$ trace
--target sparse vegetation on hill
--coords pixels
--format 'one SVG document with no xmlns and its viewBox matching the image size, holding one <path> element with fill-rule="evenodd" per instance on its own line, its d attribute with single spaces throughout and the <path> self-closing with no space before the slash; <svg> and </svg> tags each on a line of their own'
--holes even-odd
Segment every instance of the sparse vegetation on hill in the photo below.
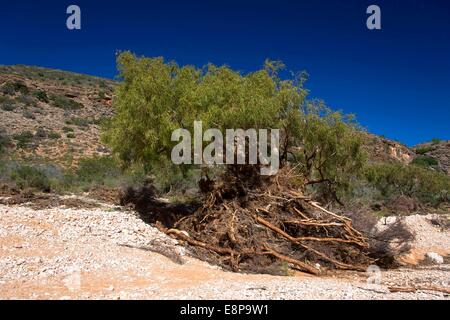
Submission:
<svg viewBox="0 0 450 320">
<path fill-rule="evenodd" d="M 92 76 L 79 74 L 66 71 L 57 70 L 38 67 L 21 65 L 16 65 L 14 66 L 0 66 L 0 74 L 9 74 L 18 76 L 27 79 L 31 79 L 41 81 L 52 81 L 60 83 L 66 81 L 68 85 L 73 85 L 75 84 L 84 86 L 89 88 L 96 87 L 109 90 L 113 89 L 114 85 L 113 81 Z"/>
<path fill-rule="evenodd" d="M 23 66 L 0 66 L 0 127 L 4 127 L 8 136 L 17 138 L 10 149 L 10 157 L 19 161 L 44 162 L 53 163 L 66 169 L 77 165 L 79 159 L 96 155 L 101 156 L 107 155 L 107 149 L 103 147 L 99 140 L 98 129 L 102 118 L 111 116 L 113 111 L 110 102 L 115 83 L 110 80 L 75 74 L 68 72 Z M 69 126 L 65 124 L 73 119 L 78 119 L 71 132 L 62 129 Z M 23 131 L 30 133 L 22 135 Z"/>
</svg>

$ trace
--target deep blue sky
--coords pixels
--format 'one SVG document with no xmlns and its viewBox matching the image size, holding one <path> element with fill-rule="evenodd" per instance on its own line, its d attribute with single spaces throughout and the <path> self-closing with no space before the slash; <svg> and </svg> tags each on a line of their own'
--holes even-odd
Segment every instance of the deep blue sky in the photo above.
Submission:
<svg viewBox="0 0 450 320">
<path fill-rule="evenodd" d="M 22 64 L 43 66 L 107 77 L 116 76 L 115 55 L 116 50 L 130 50 L 140 55 L 165 57 L 181 64 L 202 65 L 209 62 L 228 65 L 243 72 L 248 72 L 260 68 L 265 58 L 283 60 L 292 71 L 305 70 L 311 75 L 307 85 L 312 97 L 323 98 L 331 107 L 356 114 L 359 122 L 370 131 L 413 145 L 433 138 L 450 139 L 450 0 L 371 0 L 247 1 L 243 0 L 151 1 L 80 1 L 20 1 L 3 1 L 0 7 L 0 64 Z M 66 7 L 71 4 L 80 5 L 82 12 L 82 31 L 70 31 L 66 29 Z M 366 28 L 366 7 L 371 4 L 380 5 L 382 12 L 382 31 L 371 31 Z"/>
</svg>

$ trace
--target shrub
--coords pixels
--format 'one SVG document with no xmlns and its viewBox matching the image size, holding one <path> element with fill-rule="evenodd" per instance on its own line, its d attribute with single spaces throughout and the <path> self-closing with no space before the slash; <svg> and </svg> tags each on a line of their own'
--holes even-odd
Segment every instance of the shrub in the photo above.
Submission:
<svg viewBox="0 0 450 320">
<path fill-rule="evenodd" d="M 415 153 L 419 155 L 424 155 L 429 152 L 433 150 L 433 148 L 431 147 L 419 147 L 415 149 Z"/>
<path fill-rule="evenodd" d="M 103 91 L 99 91 L 98 95 L 98 99 L 100 100 L 104 100 L 106 96 L 105 92 Z"/>
<path fill-rule="evenodd" d="M 96 118 L 91 120 L 90 123 L 94 125 L 98 125 L 101 126 L 105 124 L 109 119 L 109 117 L 103 116 Z"/>
<path fill-rule="evenodd" d="M 7 111 L 13 111 L 16 107 L 14 100 L 6 96 L 0 96 L 0 105 L 2 109 L 2 110 Z"/>
<path fill-rule="evenodd" d="M 40 127 L 39 127 L 36 132 L 35 135 L 36 138 L 42 138 L 42 139 L 47 137 L 47 132 L 44 128 Z"/>
<path fill-rule="evenodd" d="M 0 131 L 0 155 L 2 155 L 7 149 L 11 142 L 11 140 L 7 133 L 5 129 L 1 128 Z"/>
<path fill-rule="evenodd" d="M 4 94 L 9 95 L 13 95 L 18 92 L 22 93 L 23 95 L 27 95 L 29 92 L 29 90 L 27 86 L 21 81 L 16 81 L 14 82 L 8 82 L 1 87 L 1 92 Z"/>
<path fill-rule="evenodd" d="M 367 167 L 365 176 L 370 185 L 377 189 L 385 199 L 391 199 L 403 195 L 417 199 L 425 204 L 437 205 L 441 203 L 450 201 L 450 177 L 444 174 L 418 166 L 412 165 L 407 166 L 399 164 L 377 164 Z"/>
<path fill-rule="evenodd" d="M 81 159 L 78 167 L 75 172 L 76 177 L 81 181 L 87 183 L 94 183 L 104 184 L 106 180 L 115 178 L 119 177 L 122 173 L 122 171 L 117 164 L 115 160 L 111 157 L 95 157 L 89 158 Z"/>
<path fill-rule="evenodd" d="M 22 165 L 12 171 L 11 175 L 11 179 L 16 183 L 19 188 L 23 189 L 30 188 L 34 188 L 44 192 L 51 192 L 51 182 L 50 178 L 46 174 L 46 173 L 39 169 L 31 166 Z"/>
<path fill-rule="evenodd" d="M 34 92 L 34 96 L 40 101 L 45 103 L 49 103 L 49 99 L 45 91 L 43 90 L 38 90 Z"/>
<path fill-rule="evenodd" d="M 32 142 L 33 138 L 33 134 L 29 131 L 28 131 L 21 132 L 23 133 L 13 135 L 13 138 L 16 142 L 17 148 L 24 148 L 26 147 Z"/>
<path fill-rule="evenodd" d="M 6 95 L 11 95 L 11 96 L 15 94 L 15 92 L 14 85 L 12 83 L 8 82 L 9 83 L 4 84 L 0 89 L 1 92 Z"/>
<path fill-rule="evenodd" d="M 7 103 L 12 103 L 14 100 L 7 96 L 0 96 L 0 104 Z"/>
<path fill-rule="evenodd" d="M 6 102 L 4 103 L 3 103 L 1 107 L 2 109 L 2 110 L 10 112 L 15 110 L 17 106 L 12 102 Z"/>
<path fill-rule="evenodd" d="M 422 155 L 417 157 L 412 161 L 413 166 L 414 165 L 415 165 L 423 167 L 431 167 L 436 166 L 438 165 L 438 161 L 434 158 L 430 156 L 426 156 Z"/>
<path fill-rule="evenodd" d="M 23 116 L 28 119 L 36 119 L 35 115 L 30 111 L 29 110 L 25 110 L 27 111 L 24 111 Z"/>
<path fill-rule="evenodd" d="M 65 126 L 65 127 L 62 128 L 62 131 L 66 133 L 70 132 L 74 132 L 74 129 L 70 127 Z"/>
<path fill-rule="evenodd" d="M 67 138 L 71 139 L 75 138 L 75 134 L 71 133 L 67 133 L 66 136 Z"/>
<path fill-rule="evenodd" d="M 28 95 L 29 93 L 29 88 L 25 85 L 26 84 L 20 81 L 18 81 L 14 83 L 15 88 L 16 92 L 20 92 L 23 95 Z"/>
<path fill-rule="evenodd" d="M 82 127 L 88 127 L 90 123 L 91 122 L 87 119 L 81 118 L 72 118 L 68 121 L 66 121 L 66 124 L 77 125 L 75 126 Z"/>
<path fill-rule="evenodd" d="M 77 102 L 72 99 L 62 96 L 57 95 L 53 95 L 50 97 L 53 106 L 66 110 L 76 110 L 80 109 L 84 107 L 81 103 Z"/>
<path fill-rule="evenodd" d="M 53 131 L 50 131 L 47 136 L 49 139 L 53 139 L 54 140 L 59 139 L 61 138 L 61 134 L 58 133 Z"/>
<path fill-rule="evenodd" d="M 35 107 L 37 106 L 36 102 L 31 96 L 27 95 L 22 95 L 17 98 L 16 97 L 16 102 L 17 102 L 26 106 L 30 106 Z"/>
<path fill-rule="evenodd" d="M 433 145 L 436 145 L 440 143 L 442 141 L 438 138 L 433 138 L 431 142 L 432 142 Z"/>
</svg>

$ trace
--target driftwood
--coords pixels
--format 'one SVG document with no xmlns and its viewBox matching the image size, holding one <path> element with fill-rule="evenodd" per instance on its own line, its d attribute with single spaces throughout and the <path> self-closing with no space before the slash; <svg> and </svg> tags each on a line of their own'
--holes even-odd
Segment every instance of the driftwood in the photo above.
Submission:
<svg viewBox="0 0 450 320">
<path fill-rule="evenodd" d="M 395 292 L 413 293 L 419 291 L 429 291 L 440 292 L 446 294 L 450 294 L 450 288 L 435 286 L 411 286 L 409 287 L 388 287 L 389 291 L 394 293 Z"/>
</svg>

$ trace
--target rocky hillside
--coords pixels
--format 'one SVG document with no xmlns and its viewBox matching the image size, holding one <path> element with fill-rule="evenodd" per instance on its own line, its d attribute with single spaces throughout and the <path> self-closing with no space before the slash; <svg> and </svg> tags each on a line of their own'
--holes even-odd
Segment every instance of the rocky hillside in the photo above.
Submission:
<svg viewBox="0 0 450 320">
<path fill-rule="evenodd" d="M 101 120 L 112 115 L 112 92 L 115 85 L 113 81 L 99 78 L 62 71 L 26 66 L 0 66 L 0 132 L 4 140 L 8 140 L 13 158 L 35 161 L 45 161 L 55 163 L 65 167 L 76 165 L 78 158 L 104 154 L 109 151 L 99 143 L 99 127 Z"/>
<path fill-rule="evenodd" d="M 47 161 L 66 167 L 74 166 L 81 157 L 109 154 L 107 148 L 101 145 L 99 135 L 99 127 L 102 120 L 112 115 L 112 97 L 115 81 L 68 72 L 28 66 L 0 66 L 0 134 L 10 138 L 10 148 L 13 152 L 13 157 L 35 161 Z M 422 144 L 412 149 L 399 143 L 367 132 L 365 147 L 371 160 L 377 162 L 401 162 L 407 165 L 414 161 L 450 174 L 450 141 L 438 141 Z"/>
<path fill-rule="evenodd" d="M 400 162 L 405 164 L 409 164 L 413 161 L 416 156 L 415 152 L 406 146 L 398 142 L 390 140 L 386 138 L 375 135 L 374 134 L 366 133 L 365 144 L 365 148 L 368 154 L 371 161 L 378 162 Z"/>
<path fill-rule="evenodd" d="M 419 158 L 429 162 L 437 168 L 437 169 L 450 175 L 450 140 L 446 141 L 442 141 L 437 139 L 430 142 L 421 144 L 413 148 L 415 152 Z"/>
</svg>

